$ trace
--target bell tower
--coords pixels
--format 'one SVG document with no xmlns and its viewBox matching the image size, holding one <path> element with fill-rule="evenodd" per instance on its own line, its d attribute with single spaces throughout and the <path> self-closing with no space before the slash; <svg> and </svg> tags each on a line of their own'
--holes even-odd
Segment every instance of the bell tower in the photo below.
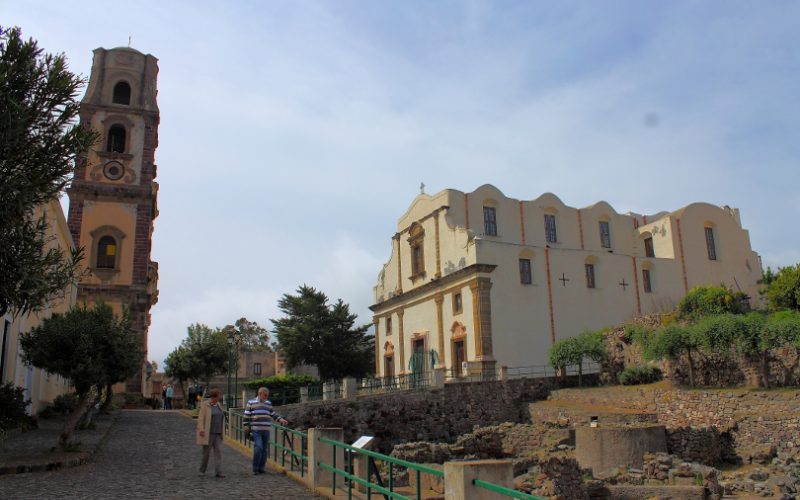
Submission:
<svg viewBox="0 0 800 500">
<path fill-rule="evenodd" d="M 141 336 L 142 347 L 146 351 L 151 308 L 157 301 L 158 264 L 150 259 L 154 220 L 158 216 L 155 155 L 158 139 L 159 112 L 157 104 L 157 58 L 130 48 L 122 47 L 108 50 L 101 48 L 95 50 L 88 87 L 80 106 L 80 125 L 93 128 L 100 136 L 87 153 L 79 159 L 74 178 L 68 191 L 69 203 L 68 223 L 75 245 L 84 248 L 86 273 L 79 284 L 78 301 L 89 304 L 102 301 L 110 305 L 119 316 L 125 307 L 130 311 L 133 330 Z M 145 369 L 125 382 L 125 392 L 144 392 Z"/>
</svg>

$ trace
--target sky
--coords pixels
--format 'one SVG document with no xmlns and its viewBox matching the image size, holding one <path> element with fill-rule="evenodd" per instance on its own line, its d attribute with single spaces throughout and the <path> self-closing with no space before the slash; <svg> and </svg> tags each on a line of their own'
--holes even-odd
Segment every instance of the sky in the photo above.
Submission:
<svg viewBox="0 0 800 500">
<path fill-rule="evenodd" d="M 738 207 L 753 248 L 772 268 L 800 263 L 800 164 L 800 1 L 436 1 L 148 1 L 127 2 L 0 0 L 0 26 L 16 25 L 48 52 L 66 54 L 72 71 L 89 77 L 93 48 L 128 46 L 159 58 L 158 100 L 161 116 L 156 159 L 160 189 L 151 258 L 160 263 L 159 301 L 152 311 L 148 357 L 160 363 L 182 341 L 188 325 L 198 322 L 219 328 L 243 316 L 268 328 L 279 315 L 277 299 L 305 283 L 349 304 L 361 323 L 371 323 L 372 288 L 389 253 L 397 222 L 425 183 L 427 194 L 450 188 L 468 192 L 489 182 L 514 199 L 530 200 L 551 191 L 572 207 L 584 207 L 604 199 L 619 212 L 656 213 L 700 201 Z"/>
</svg>

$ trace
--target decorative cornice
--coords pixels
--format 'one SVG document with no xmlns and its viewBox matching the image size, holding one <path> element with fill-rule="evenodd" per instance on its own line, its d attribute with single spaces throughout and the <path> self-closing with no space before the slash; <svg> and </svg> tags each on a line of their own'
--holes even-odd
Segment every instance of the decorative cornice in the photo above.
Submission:
<svg viewBox="0 0 800 500">
<path fill-rule="evenodd" d="M 121 201 L 138 202 L 151 202 L 154 197 L 153 189 L 151 184 L 137 185 L 114 184 L 86 181 L 84 180 L 75 180 L 67 190 L 71 200 Z"/>
<path fill-rule="evenodd" d="M 450 284 L 465 278 L 473 274 L 482 273 L 491 273 L 497 266 L 493 264 L 473 264 L 439 279 L 433 280 L 421 286 L 400 294 L 394 296 L 382 302 L 369 306 L 373 312 L 396 305 L 405 301 L 431 292 L 439 288 Z"/>
</svg>

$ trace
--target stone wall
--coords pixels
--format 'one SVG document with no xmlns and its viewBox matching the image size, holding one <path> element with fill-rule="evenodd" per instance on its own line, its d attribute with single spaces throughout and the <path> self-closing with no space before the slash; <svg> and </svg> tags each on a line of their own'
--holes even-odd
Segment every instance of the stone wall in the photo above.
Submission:
<svg viewBox="0 0 800 500">
<path fill-rule="evenodd" d="M 569 412 L 569 408 L 578 404 L 605 406 L 615 404 L 624 412 L 630 410 L 656 414 L 659 422 L 668 428 L 668 447 L 671 452 L 686 459 L 707 463 L 716 463 L 734 460 L 737 455 L 744 461 L 761 461 L 777 452 L 785 452 L 795 455 L 800 453 L 800 390 L 755 391 L 742 389 L 730 390 L 689 390 L 658 388 L 651 386 L 625 387 L 612 387 L 596 388 L 591 391 L 565 390 L 554 392 L 549 403 L 564 401 L 563 411 Z M 765 443 L 773 444 L 775 449 L 765 449 Z M 591 410 L 584 407 L 583 413 Z"/>
<path fill-rule="evenodd" d="M 461 435 L 471 432 L 474 428 L 495 425 L 505 422 L 529 422 L 527 403 L 534 401 L 546 399 L 552 389 L 577 385 L 576 377 L 560 378 L 518 379 L 504 381 L 446 384 L 444 388 L 359 397 L 353 400 L 319 401 L 278 407 L 279 412 L 290 420 L 294 428 L 303 429 L 315 427 L 342 427 L 345 432 L 345 440 L 351 442 L 363 435 L 376 436 L 376 449 L 384 453 L 390 452 L 395 444 L 416 441 L 435 441 L 452 443 Z M 583 380 L 584 385 L 596 382 L 597 376 L 584 375 Z"/>
</svg>

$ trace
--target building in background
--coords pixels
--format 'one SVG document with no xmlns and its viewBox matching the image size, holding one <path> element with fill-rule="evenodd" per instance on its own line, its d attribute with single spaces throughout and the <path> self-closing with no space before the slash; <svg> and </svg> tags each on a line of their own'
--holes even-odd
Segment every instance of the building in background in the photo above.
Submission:
<svg viewBox="0 0 800 500">
<path fill-rule="evenodd" d="M 94 50 L 93 64 L 86 94 L 81 103 L 80 124 L 98 131 L 99 139 L 84 157 L 80 158 L 72 184 L 68 191 L 70 201 L 68 223 L 75 245 L 85 247 L 87 274 L 78 287 L 78 302 L 92 304 L 100 300 L 108 303 L 119 316 L 126 307 L 130 312 L 134 331 L 140 335 L 142 348 L 146 351 L 151 308 L 157 301 L 158 264 L 150 259 L 154 220 L 158 216 L 155 153 L 158 142 L 159 112 L 156 99 L 157 59 L 131 48 L 99 49 Z M 145 393 L 146 365 L 143 361 L 142 371 L 124 384 L 127 392 Z"/>
<path fill-rule="evenodd" d="M 2 341 L 0 345 L 0 384 L 11 383 L 25 389 L 25 399 L 32 401 L 29 410 L 33 415 L 45 407 L 52 404 L 56 396 L 71 391 L 70 381 L 59 376 L 51 374 L 41 369 L 26 365 L 22 362 L 19 341 L 19 333 L 28 332 L 54 313 L 64 313 L 77 302 L 77 286 L 71 285 L 64 290 L 63 296 L 51 301 L 46 308 L 38 312 L 19 315 L 6 314 L 2 318 Z M 37 219 L 45 215 L 47 222 L 47 230 L 46 239 L 50 245 L 60 248 L 65 255 L 69 255 L 74 246 L 61 205 L 58 200 L 54 199 L 39 208 L 34 215 Z"/>
<path fill-rule="evenodd" d="M 447 189 L 435 195 L 419 194 L 398 222 L 389 260 L 380 272 L 374 291 L 373 319 L 376 335 L 376 374 L 383 376 L 407 374 L 413 353 L 431 354 L 435 366 L 463 373 L 494 372 L 498 366 L 517 367 L 547 364 L 547 350 L 558 340 L 648 314 L 673 309 L 692 286 L 724 284 L 759 301 L 758 286 L 762 275 L 759 255 L 751 250 L 748 232 L 742 228 L 738 210 L 697 202 L 674 212 L 661 212 L 655 215 L 619 214 L 605 201 L 582 209 L 565 206 L 557 196 L 548 193 L 529 201 L 511 199 L 489 184 L 469 193 Z"/>
</svg>

